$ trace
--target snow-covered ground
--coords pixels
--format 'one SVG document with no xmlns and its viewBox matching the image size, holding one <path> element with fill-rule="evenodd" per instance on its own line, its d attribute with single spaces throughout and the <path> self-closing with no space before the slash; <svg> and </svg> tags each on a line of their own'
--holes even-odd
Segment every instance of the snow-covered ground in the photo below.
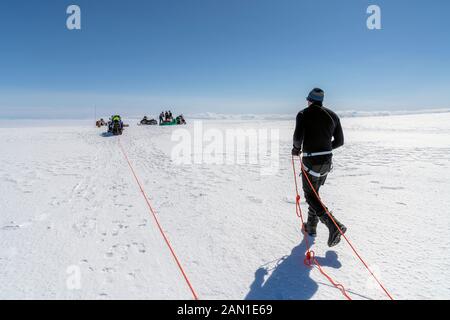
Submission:
<svg viewBox="0 0 450 320">
<path fill-rule="evenodd" d="M 118 144 L 118 138 L 102 136 L 103 129 L 92 128 L 84 122 L 77 125 L 32 123 L 26 127 L 2 120 L 0 129 L 0 298 L 77 299 L 191 299 L 192 295 L 153 220 Z M 172 132 L 179 127 L 138 127 L 133 120 L 120 139 L 193 286 L 201 299 L 236 299 L 253 298 L 286 299 L 344 299 L 316 269 L 310 270 L 302 264 L 305 245 L 295 213 L 293 177 L 290 157 L 293 121 L 279 120 L 205 120 L 203 129 L 257 128 L 278 129 L 280 137 L 279 170 L 272 175 L 261 175 L 260 164 L 223 165 L 213 164 L 176 165 L 171 161 Z M 450 299 L 450 113 L 381 117 L 342 118 L 347 145 L 334 153 L 334 169 L 322 191 L 322 197 L 335 214 L 348 228 L 348 236 L 396 299 Z M 383 293 L 370 279 L 369 275 L 344 242 L 331 250 L 326 246 L 327 230 L 321 225 L 313 249 L 325 270 L 347 288 L 353 299 L 384 299 Z M 186 128 L 194 128 L 191 121 Z"/>
</svg>

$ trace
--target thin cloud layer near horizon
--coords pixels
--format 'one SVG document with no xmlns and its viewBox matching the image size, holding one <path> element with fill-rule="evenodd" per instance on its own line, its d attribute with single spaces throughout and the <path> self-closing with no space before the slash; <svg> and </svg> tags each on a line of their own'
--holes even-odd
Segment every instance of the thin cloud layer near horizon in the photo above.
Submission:
<svg viewBox="0 0 450 320">
<path fill-rule="evenodd" d="M 0 118 L 43 118 L 90 117 L 95 107 L 99 114 L 120 113 L 125 114 L 154 113 L 170 108 L 180 113 L 293 113 L 304 107 L 306 94 L 314 87 L 322 87 L 326 93 L 326 105 L 336 110 L 409 110 L 450 108 L 450 62 L 449 25 L 450 4 L 447 0 L 418 1 L 396 0 L 367 1 L 363 0 L 334 1 L 268 0 L 184 0 L 50 1 L 5 0 L 0 3 Z M 382 30 L 368 30 L 366 23 L 368 6 L 373 4 L 381 8 Z M 67 30 L 67 6 L 75 4 L 81 8 L 81 30 Z"/>
</svg>

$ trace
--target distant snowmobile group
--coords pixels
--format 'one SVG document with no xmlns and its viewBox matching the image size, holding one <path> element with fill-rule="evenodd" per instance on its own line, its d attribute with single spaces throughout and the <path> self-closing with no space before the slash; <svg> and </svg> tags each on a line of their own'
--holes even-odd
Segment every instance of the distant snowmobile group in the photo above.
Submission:
<svg viewBox="0 0 450 320">
<path fill-rule="evenodd" d="M 182 125 L 186 124 L 186 122 L 182 114 L 174 118 L 171 111 L 164 111 L 160 113 L 159 118 L 159 125 L 161 126 L 176 125 Z M 146 116 L 143 118 L 138 125 L 158 125 L 158 121 L 154 119 L 150 119 Z"/>
<path fill-rule="evenodd" d="M 114 135 L 122 135 L 124 128 L 128 126 L 124 124 L 120 115 L 112 115 L 107 123 L 103 118 L 96 121 L 96 125 L 99 129 L 103 126 L 108 126 L 108 133 Z M 185 125 L 186 123 L 183 115 L 180 115 L 174 118 L 171 111 L 166 111 L 160 113 L 159 120 L 159 125 L 162 126 L 181 125 Z M 138 124 L 139 126 L 144 125 L 158 125 L 158 121 L 152 118 L 149 118 L 145 115 L 142 120 Z"/>
</svg>

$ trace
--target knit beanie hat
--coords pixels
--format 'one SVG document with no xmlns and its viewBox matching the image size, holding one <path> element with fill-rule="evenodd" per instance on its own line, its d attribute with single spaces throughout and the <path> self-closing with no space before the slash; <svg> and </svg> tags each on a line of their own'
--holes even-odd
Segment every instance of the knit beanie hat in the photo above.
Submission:
<svg viewBox="0 0 450 320">
<path fill-rule="evenodd" d="M 324 100 L 324 92 L 322 89 L 318 88 L 314 88 L 309 94 L 307 98 L 308 101 L 313 102 L 323 102 Z"/>
</svg>

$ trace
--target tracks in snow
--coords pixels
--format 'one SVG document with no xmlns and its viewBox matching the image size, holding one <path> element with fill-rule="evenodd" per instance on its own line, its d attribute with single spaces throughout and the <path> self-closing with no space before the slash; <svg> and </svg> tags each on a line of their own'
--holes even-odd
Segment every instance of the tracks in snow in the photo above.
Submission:
<svg viewBox="0 0 450 320">
<path fill-rule="evenodd" d="M 98 261 L 91 265 L 89 257 L 80 259 L 89 271 L 103 274 L 105 280 L 101 285 L 104 289 L 98 294 L 98 298 L 130 297 L 124 292 L 116 292 L 117 288 L 126 287 L 128 292 L 131 286 L 139 298 L 162 298 L 170 296 L 176 298 L 189 298 L 189 292 L 186 288 L 173 260 L 162 239 L 156 226 L 150 217 L 126 162 L 119 148 L 118 141 L 115 137 L 108 138 L 100 137 L 100 140 L 92 141 L 87 140 L 88 143 L 94 143 L 98 150 L 98 172 L 88 178 L 77 188 L 77 192 L 72 196 L 76 198 L 88 196 L 89 201 L 83 201 L 92 207 L 84 208 L 87 214 L 80 218 L 76 226 L 92 237 L 99 238 L 103 250 L 101 270 L 95 270 L 94 265 L 98 265 Z M 125 148 L 129 147 L 128 142 L 124 142 Z M 147 165 L 147 169 L 154 169 L 151 165 Z M 91 212 L 96 212 L 100 215 L 92 215 Z M 129 268 L 136 265 L 139 268 Z"/>
</svg>

